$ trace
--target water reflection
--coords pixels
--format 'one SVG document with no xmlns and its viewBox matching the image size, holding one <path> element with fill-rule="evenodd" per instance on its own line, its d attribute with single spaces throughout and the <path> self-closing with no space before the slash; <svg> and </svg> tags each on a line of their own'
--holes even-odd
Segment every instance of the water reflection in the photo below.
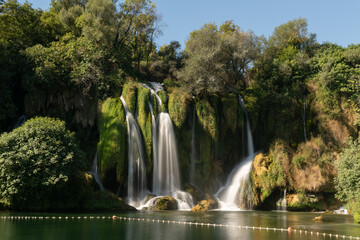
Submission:
<svg viewBox="0 0 360 240">
<path fill-rule="evenodd" d="M 336 239 L 335 234 L 360 237 L 359 225 L 354 224 L 351 217 L 343 215 L 326 215 L 324 219 L 328 220 L 321 223 L 315 223 L 311 219 L 319 214 L 305 213 L 279 212 L 260 212 L 256 211 L 234 212 L 221 212 L 217 211 L 204 213 L 197 213 L 172 211 L 173 212 L 159 212 L 153 213 L 139 212 L 120 215 L 133 218 L 159 219 L 164 220 L 187 222 L 212 223 L 225 225 L 266 227 L 273 228 L 282 228 L 286 229 L 290 226 L 299 230 L 292 233 L 262 229 L 262 230 L 244 229 L 229 227 L 200 226 L 174 223 L 145 221 L 101 219 L 87 219 L 61 220 L 57 219 L 39 220 L 18 220 L 0 219 L 0 223 L 1 239 L 12 239 L 19 240 L 27 239 L 31 240 L 40 239 L 50 239 L 54 240 L 61 239 L 77 240 L 82 239 L 122 239 L 131 240 L 144 239 L 149 240 L 156 239 L 289 239 L 293 240 L 302 239 Z M 315 232 L 328 233 L 334 234 L 332 237 L 328 236 L 318 235 Z M 64 215 L 56 214 L 55 216 L 66 216 Z M 0 214 L 1 217 L 6 214 Z M 301 228 L 302 232 L 298 232 Z"/>
</svg>

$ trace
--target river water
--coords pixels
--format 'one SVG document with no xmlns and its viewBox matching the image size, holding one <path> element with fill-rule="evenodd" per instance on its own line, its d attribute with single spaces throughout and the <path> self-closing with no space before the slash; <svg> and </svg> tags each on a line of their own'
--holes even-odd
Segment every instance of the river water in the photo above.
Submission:
<svg viewBox="0 0 360 240">
<path fill-rule="evenodd" d="M 274 212 L 248 211 L 229 212 L 215 211 L 203 213 L 198 213 L 175 211 L 166 211 L 162 212 L 136 212 L 115 214 L 111 213 L 65 214 L 25 213 L 0 213 L 0 239 L 23 240 L 48 239 L 52 240 L 63 239 L 69 240 L 92 239 L 124 239 L 129 240 L 144 239 L 148 240 L 157 239 L 276 239 L 347 239 L 360 237 L 360 225 L 354 224 L 351 217 L 347 215 L 322 215 L 326 218 L 324 222 L 313 222 L 312 218 L 321 214 L 316 213 Z M 291 232 L 279 230 L 293 228 Z M 262 229 L 251 229 L 254 227 L 262 227 Z M 343 238 L 343 234 L 350 237 Z M 278 230 L 271 230 L 276 227 Z M 29 218 L 19 218 L 20 216 Z M 45 220 L 45 216 L 50 218 Z M 117 216 L 114 220 L 113 215 Z"/>
</svg>

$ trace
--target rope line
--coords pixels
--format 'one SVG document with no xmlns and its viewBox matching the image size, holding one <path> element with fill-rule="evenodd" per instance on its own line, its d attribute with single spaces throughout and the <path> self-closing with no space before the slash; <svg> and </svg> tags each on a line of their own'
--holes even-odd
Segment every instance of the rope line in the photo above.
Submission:
<svg viewBox="0 0 360 240">
<path fill-rule="evenodd" d="M 253 230 L 278 231 L 291 233 L 291 232 L 303 234 L 307 234 L 319 236 L 324 236 L 334 237 L 338 239 L 353 239 L 360 240 L 360 237 L 358 237 L 343 235 L 317 232 L 313 231 L 308 231 L 300 229 L 293 229 L 290 227 L 286 229 L 284 228 L 277 228 L 261 227 L 241 225 L 218 224 L 212 223 L 192 222 L 169 220 L 154 219 L 144 218 L 137 218 L 117 216 L 113 215 L 114 216 L 1 216 L 0 219 L 5 220 L 25 220 L 23 221 L 32 220 L 65 220 L 98 219 L 105 219 L 118 220 L 129 221 L 148 222 L 173 224 L 210 227 L 217 227 L 238 229 Z"/>
</svg>

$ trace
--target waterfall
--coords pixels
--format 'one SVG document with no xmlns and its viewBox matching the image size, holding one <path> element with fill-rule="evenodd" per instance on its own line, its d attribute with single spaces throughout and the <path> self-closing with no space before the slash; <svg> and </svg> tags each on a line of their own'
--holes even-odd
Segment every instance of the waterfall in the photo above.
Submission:
<svg viewBox="0 0 360 240">
<path fill-rule="evenodd" d="M 91 173 L 96 183 L 98 184 L 101 191 L 104 191 L 104 188 L 101 182 L 99 174 L 98 162 L 97 151 L 94 157 L 93 163 L 90 174 Z"/>
<path fill-rule="evenodd" d="M 250 178 L 250 173 L 252 168 L 252 164 L 254 157 L 254 150 L 249 118 L 242 99 L 239 95 L 239 103 L 244 113 L 246 123 L 247 139 L 247 152 L 248 156 L 244 159 L 233 169 L 228 178 L 225 186 L 221 187 L 215 195 L 219 201 L 219 205 L 221 210 L 231 210 L 248 209 L 252 209 L 251 185 Z"/>
<path fill-rule="evenodd" d="M 304 96 L 303 99 L 303 120 L 304 134 L 304 138 L 305 142 L 307 141 L 306 130 L 306 96 Z"/>
<path fill-rule="evenodd" d="M 153 107 L 150 102 L 149 105 L 152 116 L 153 144 L 153 155 L 154 159 L 153 172 L 153 188 L 152 192 L 158 196 L 170 195 L 176 199 L 179 210 L 187 210 L 191 209 L 193 202 L 191 195 L 180 190 L 181 188 L 180 174 L 178 154 L 176 139 L 172 122 L 169 114 L 165 112 L 159 112 L 155 122 L 155 117 L 153 114 Z M 152 88 L 145 84 L 142 86 L 151 90 L 151 94 L 155 96 L 161 109 L 162 102 L 157 93 L 158 90 L 164 91 L 160 83 L 149 82 Z M 152 204 L 156 201 L 152 200 L 152 201 L 143 206 L 147 206 Z"/>
<path fill-rule="evenodd" d="M 195 106 L 194 104 L 193 112 L 192 127 L 191 144 L 191 150 L 190 157 L 191 161 L 190 170 L 190 183 L 193 184 L 195 183 L 195 174 L 196 160 L 197 158 L 196 153 L 195 136 L 195 119 L 196 115 Z"/>
<path fill-rule="evenodd" d="M 285 187 L 284 192 L 283 198 L 281 198 L 278 202 L 277 200 L 276 207 L 279 212 L 280 211 L 287 211 L 287 207 L 286 194 L 286 189 Z"/>
<path fill-rule="evenodd" d="M 138 207 L 143 204 L 142 202 L 145 198 L 148 191 L 146 185 L 146 171 L 144 157 L 144 148 L 142 143 L 141 132 L 139 127 L 135 119 L 129 110 L 125 101 L 122 95 L 120 98 L 122 102 L 125 109 L 126 115 L 128 138 L 128 203 L 134 207 Z"/>
</svg>

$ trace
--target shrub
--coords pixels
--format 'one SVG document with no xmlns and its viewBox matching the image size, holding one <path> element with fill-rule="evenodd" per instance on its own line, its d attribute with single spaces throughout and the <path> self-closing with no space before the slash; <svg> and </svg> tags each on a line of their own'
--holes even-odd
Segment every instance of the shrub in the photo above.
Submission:
<svg viewBox="0 0 360 240">
<path fill-rule="evenodd" d="M 83 170 L 85 165 L 85 155 L 80 149 L 75 140 L 75 135 L 65 128 L 65 122 L 49 118 L 38 117 L 33 119 L 28 120 L 25 124 L 9 133 L 5 133 L 0 136 L 0 195 L 5 204 L 9 204 L 12 209 L 45 209 L 69 207 L 73 207 L 77 204 L 76 199 L 77 192 L 75 188 L 77 184 L 73 184 L 79 171 Z"/>
</svg>

